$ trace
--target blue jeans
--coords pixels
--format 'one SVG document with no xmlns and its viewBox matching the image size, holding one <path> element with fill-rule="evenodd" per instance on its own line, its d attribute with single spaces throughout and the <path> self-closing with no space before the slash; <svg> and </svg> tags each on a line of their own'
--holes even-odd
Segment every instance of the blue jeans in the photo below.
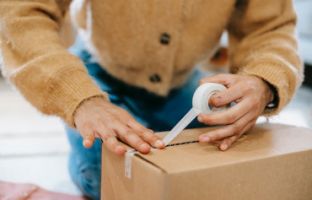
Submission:
<svg viewBox="0 0 312 200">
<path fill-rule="evenodd" d="M 194 92 L 198 85 L 198 81 L 207 74 L 196 69 L 188 80 L 181 88 L 172 90 L 167 97 L 161 97 L 148 92 L 146 90 L 128 85 L 112 77 L 95 62 L 87 51 L 86 52 L 80 43 L 76 44 L 71 51 L 82 59 L 90 75 L 102 90 L 107 92 L 112 103 L 121 107 L 128 111 L 135 119 L 143 125 L 155 131 L 166 131 L 171 129 L 187 112 L 192 106 L 192 97 Z M 93 199 L 100 199 L 100 194 L 101 159 L 101 142 L 98 138 L 92 148 L 86 150 L 82 145 L 82 138 L 78 132 L 70 127 L 66 126 L 66 131 L 71 147 L 69 167 L 70 174 L 74 182 L 81 190 L 84 195 Z M 187 128 L 199 127 L 204 126 L 195 120 Z"/>
</svg>

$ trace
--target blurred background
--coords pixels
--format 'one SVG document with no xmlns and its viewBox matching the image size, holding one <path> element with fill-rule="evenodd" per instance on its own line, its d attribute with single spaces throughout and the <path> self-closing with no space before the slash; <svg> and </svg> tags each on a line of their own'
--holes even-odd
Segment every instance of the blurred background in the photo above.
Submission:
<svg viewBox="0 0 312 200">
<path fill-rule="evenodd" d="M 69 193 L 70 194 L 79 194 L 78 190 L 71 182 L 67 169 L 67 159 L 69 151 L 69 146 L 60 120 L 54 117 L 47 117 L 40 114 L 33 108 L 0 76 L 0 180 L 4 181 L 19 182 L 27 182 L 36 184 L 50 190 Z M 281 114 L 269 120 L 270 121 L 312 128 L 312 27 L 312 0 L 295 0 L 295 4 L 299 18 L 298 25 L 299 50 L 305 64 L 305 80 L 303 85 L 299 90 L 293 100 Z M 266 119 L 259 119 L 260 122 Z"/>
</svg>

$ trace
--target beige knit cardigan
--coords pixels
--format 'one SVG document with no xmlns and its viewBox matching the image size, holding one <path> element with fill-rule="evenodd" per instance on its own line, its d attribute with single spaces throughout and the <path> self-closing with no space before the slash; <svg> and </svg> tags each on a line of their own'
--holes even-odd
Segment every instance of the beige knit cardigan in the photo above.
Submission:
<svg viewBox="0 0 312 200">
<path fill-rule="evenodd" d="M 68 52 L 61 37 L 61 28 L 64 23 L 64 17 L 69 9 L 72 21 L 78 33 L 85 43 L 87 48 L 98 62 L 113 76 L 129 84 L 141 87 L 156 94 L 165 96 L 173 88 L 182 86 L 196 64 L 210 58 L 217 46 L 222 33 L 227 30 L 229 37 L 230 63 L 231 73 L 256 75 L 264 79 L 277 89 L 279 100 L 278 107 L 271 112 L 276 113 L 288 103 L 302 80 L 302 67 L 297 51 L 297 45 L 294 33 L 295 29 L 296 17 L 291 0 L 130 0 L 0 0 L 0 47 L 3 60 L 4 73 L 27 99 L 43 113 L 59 116 L 73 126 L 73 115 L 77 107 L 85 100 L 94 96 L 107 96 L 94 83 L 88 75 L 83 64 L 79 59 Z"/>
</svg>

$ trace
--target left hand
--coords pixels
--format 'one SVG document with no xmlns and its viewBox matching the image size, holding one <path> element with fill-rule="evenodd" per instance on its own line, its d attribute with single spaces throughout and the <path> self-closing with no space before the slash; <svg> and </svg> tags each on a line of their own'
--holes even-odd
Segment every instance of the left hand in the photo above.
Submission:
<svg viewBox="0 0 312 200">
<path fill-rule="evenodd" d="M 218 112 L 213 112 L 209 114 L 201 114 L 198 116 L 198 120 L 203 123 L 209 125 L 225 125 L 222 127 L 201 135 L 199 138 L 200 142 L 216 143 L 220 150 L 226 150 L 247 131 L 253 127 L 257 119 L 263 112 L 267 104 L 273 99 L 273 95 L 269 86 L 266 82 L 257 76 L 228 74 L 221 74 L 215 76 L 204 78 L 199 82 L 202 84 L 208 82 L 223 84 L 227 89 L 212 96 L 209 103 L 212 107 L 222 107 L 234 102 L 237 104 L 226 110 Z"/>
</svg>

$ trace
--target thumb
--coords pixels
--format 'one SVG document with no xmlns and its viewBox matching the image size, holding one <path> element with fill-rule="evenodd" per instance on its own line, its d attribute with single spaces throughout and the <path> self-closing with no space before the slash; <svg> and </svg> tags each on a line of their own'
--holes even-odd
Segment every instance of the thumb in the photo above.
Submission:
<svg viewBox="0 0 312 200">
<path fill-rule="evenodd" d="M 223 85 L 228 88 L 229 87 L 235 83 L 236 79 L 234 75 L 230 74 L 220 74 L 212 76 L 202 78 L 200 81 L 200 84 L 209 83 L 209 82 L 212 83 L 218 83 Z"/>
</svg>

